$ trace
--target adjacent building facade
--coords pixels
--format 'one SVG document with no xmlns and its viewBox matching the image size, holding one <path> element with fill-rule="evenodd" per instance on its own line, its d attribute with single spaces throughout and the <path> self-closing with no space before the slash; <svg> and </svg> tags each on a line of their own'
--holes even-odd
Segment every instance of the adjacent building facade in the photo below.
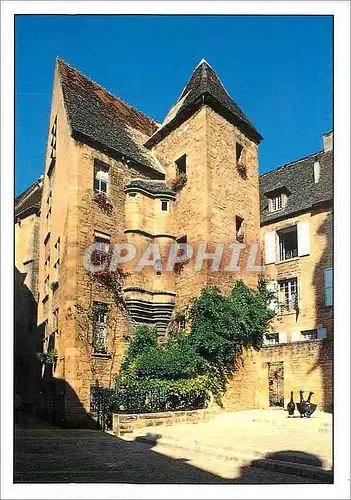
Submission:
<svg viewBox="0 0 351 500">
<path fill-rule="evenodd" d="M 296 377 L 289 373 L 290 355 L 280 351 L 283 346 L 329 346 L 332 338 L 332 242 L 332 151 L 326 140 L 325 150 L 258 178 L 258 145 L 262 137 L 248 118 L 230 97 L 212 68 L 204 60 L 198 65 L 180 96 L 161 125 L 114 96 L 58 58 L 56 64 L 40 213 L 37 323 L 45 329 L 44 351 L 55 353 L 52 377 L 66 382 L 61 398 L 66 419 L 79 418 L 89 407 L 91 383 L 110 386 L 123 358 L 133 325 L 143 323 L 156 326 L 162 341 L 171 322 L 183 327 L 186 322 L 186 308 L 191 298 L 199 295 L 204 286 L 215 285 L 228 294 L 238 277 L 255 287 L 260 273 L 247 270 L 248 253 L 253 245 L 259 250 L 251 256 L 252 264 L 262 264 L 258 244 L 261 238 L 269 285 L 277 291 L 277 300 L 272 305 L 278 313 L 265 339 L 271 346 L 249 355 L 242 372 L 236 374 L 226 398 L 228 408 L 259 407 L 281 403 Z M 127 244 L 136 249 L 134 260 L 123 264 L 123 276 L 114 288 L 106 285 L 107 274 L 88 272 L 83 260 L 87 250 L 94 243 L 94 264 L 104 266 L 104 254 L 111 251 L 116 243 Z M 190 244 L 194 250 L 175 271 L 168 271 L 165 263 L 174 242 Z M 269 373 L 277 369 L 280 374 L 283 361 L 286 382 L 271 396 Z M 226 272 L 232 261 L 232 242 L 242 243 L 237 272 Z M 220 267 L 213 273 L 211 255 L 215 251 L 222 244 Z M 244 386 L 252 388 L 243 406 L 240 393 Z M 135 264 L 146 254 L 150 264 L 135 268 Z M 195 265 L 199 254 L 205 257 L 198 271 Z M 148 254 L 150 244 L 158 246 Z M 313 389 L 320 398 L 315 380 Z"/>
</svg>

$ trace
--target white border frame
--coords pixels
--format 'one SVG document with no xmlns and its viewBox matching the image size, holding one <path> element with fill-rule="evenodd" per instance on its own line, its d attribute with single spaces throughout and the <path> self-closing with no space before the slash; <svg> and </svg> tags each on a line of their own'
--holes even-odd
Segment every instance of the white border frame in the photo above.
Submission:
<svg viewBox="0 0 351 500">
<path fill-rule="evenodd" d="M 116 2 L 95 2 L 2 1 L 1 6 L 1 66 L 2 70 L 1 117 L 2 160 L 1 177 L 2 183 L 1 200 L 2 216 L 1 225 L 2 249 L 1 256 L 1 304 L 3 312 L 13 310 L 13 217 L 14 111 L 13 107 L 14 89 L 14 14 L 51 14 L 218 14 L 277 15 L 334 15 L 335 57 L 334 103 L 335 190 L 338 194 L 335 200 L 335 275 L 334 279 L 335 345 L 335 441 L 335 485 L 235 485 L 231 486 L 199 485 L 120 485 L 76 484 L 62 485 L 12 484 L 12 410 L 13 353 L 12 336 L 8 333 L 13 330 L 12 315 L 1 314 L 1 401 L 3 410 L 1 426 L 2 448 L 2 498 L 10 499 L 25 498 L 31 499 L 74 498 L 148 498 L 152 499 L 167 498 L 244 498 L 277 499 L 307 498 L 311 499 L 349 498 L 350 455 L 349 451 L 350 435 L 349 417 L 350 401 L 350 359 L 350 293 L 346 277 L 350 276 L 349 249 L 350 235 L 349 223 L 350 205 L 350 195 L 348 188 L 350 181 L 350 3 L 346 1 L 287 1 L 283 2 L 269 1 L 216 1 L 158 2 L 154 1 Z"/>
</svg>

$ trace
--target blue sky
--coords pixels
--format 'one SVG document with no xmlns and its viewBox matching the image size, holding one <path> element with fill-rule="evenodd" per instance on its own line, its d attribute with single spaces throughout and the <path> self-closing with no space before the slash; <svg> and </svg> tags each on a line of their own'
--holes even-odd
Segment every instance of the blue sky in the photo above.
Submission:
<svg viewBox="0 0 351 500">
<path fill-rule="evenodd" d="M 321 149 L 322 143 L 321 134 L 332 130 L 332 17 L 309 16 L 115 16 L 17 16 L 15 53 L 16 61 L 16 196 L 43 173 L 55 56 L 59 56 L 113 93 L 158 121 L 162 121 L 170 108 L 177 99 L 198 62 L 204 58 L 211 64 L 231 96 L 250 118 L 264 138 L 259 148 L 259 166 L 262 173 Z"/>
</svg>

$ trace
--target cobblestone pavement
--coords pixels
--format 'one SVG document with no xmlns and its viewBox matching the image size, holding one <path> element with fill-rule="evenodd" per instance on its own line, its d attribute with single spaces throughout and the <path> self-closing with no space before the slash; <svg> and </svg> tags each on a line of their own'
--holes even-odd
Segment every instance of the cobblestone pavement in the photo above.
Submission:
<svg viewBox="0 0 351 500">
<path fill-rule="evenodd" d="M 165 450 L 162 446 L 122 440 L 108 434 L 92 430 L 74 430 L 60 429 L 48 426 L 40 428 L 37 421 L 26 428 L 17 427 L 15 431 L 14 483 L 66 483 L 70 482 L 110 483 L 191 484 L 224 484 L 247 483 L 253 484 L 262 483 L 266 484 L 287 483 L 312 483 L 316 481 L 269 471 L 246 467 L 241 467 L 237 464 L 223 462 L 208 456 L 189 452 L 185 454 L 179 448 Z"/>
</svg>

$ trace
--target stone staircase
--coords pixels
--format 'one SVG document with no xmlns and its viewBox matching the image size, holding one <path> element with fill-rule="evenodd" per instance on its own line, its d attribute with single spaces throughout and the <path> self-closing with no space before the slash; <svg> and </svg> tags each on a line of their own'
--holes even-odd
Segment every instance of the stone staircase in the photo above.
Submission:
<svg viewBox="0 0 351 500">
<path fill-rule="evenodd" d="M 174 447 L 183 450 L 184 455 L 195 454 L 207 455 L 224 462 L 235 462 L 248 467 L 256 467 L 288 474 L 306 477 L 325 483 L 332 483 L 332 454 L 331 450 L 332 436 L 332 420 L 330 415 L 319 412 L 309 419 L 288 418 L 286 412 L 273 410 L 252 410 L 225 414 L 220 414 L 209 421 L 196 424 L 178 424 L 171 427 L 160 426 L 150 432 L 150 427 L 138 429 L 131 433 L 126 426 L 124 439 L 150 443 L 166 453 Z"/>
</svg>

